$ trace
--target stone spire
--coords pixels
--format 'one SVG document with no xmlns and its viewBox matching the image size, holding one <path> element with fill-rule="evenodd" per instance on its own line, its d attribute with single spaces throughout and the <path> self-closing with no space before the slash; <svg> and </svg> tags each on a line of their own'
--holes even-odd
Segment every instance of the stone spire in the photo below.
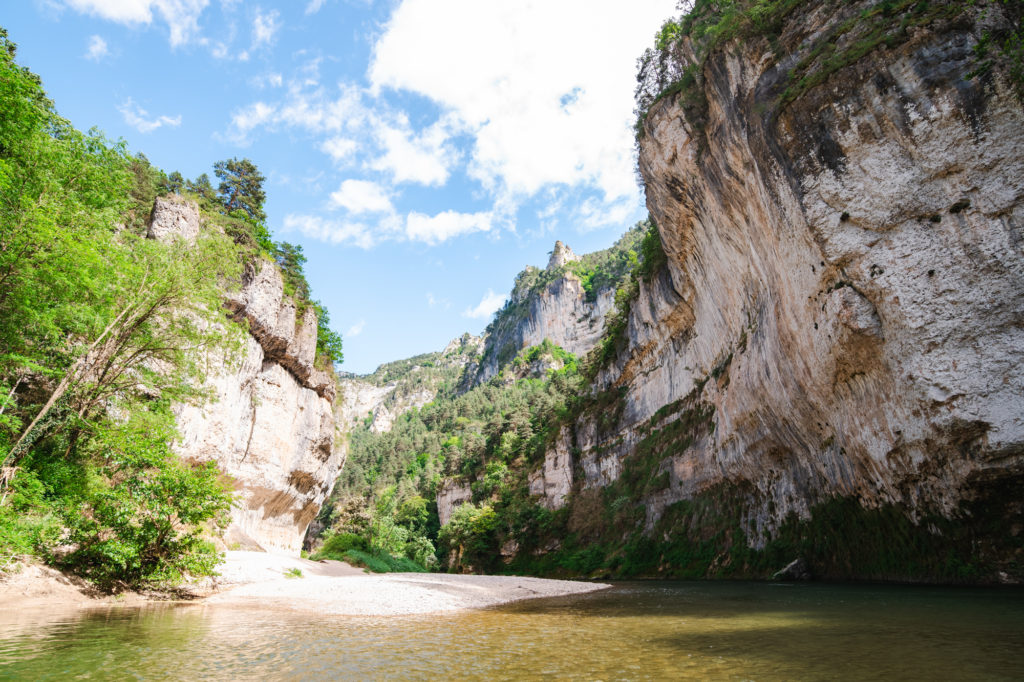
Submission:
<svg viewBox="0 0 1024 682">
<path fill-rule="evenodd" d="M 546 270 L 551 270 L 562 266 L 569 262 L 578 261 L 579 257 L 575 254 L 569 246 L 565 245 L 561 240 L 556 241 Z"/>
</svg>

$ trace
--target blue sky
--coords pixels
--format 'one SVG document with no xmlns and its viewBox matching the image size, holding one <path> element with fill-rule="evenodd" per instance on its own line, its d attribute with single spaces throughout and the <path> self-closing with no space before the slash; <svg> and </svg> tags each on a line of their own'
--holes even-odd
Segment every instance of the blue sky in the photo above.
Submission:
<svg viewBox="0 0 1024 682">
<path fill-rule="evenodd" d="M 211 170 L 215 160 L 250 157 L 267 177 L 267 213 L 274 238 L 303 245 L 312 292 L 330 309 L 333 327 L 344 335 L 345 370 L 365 374 L 384 362 L 434 350 L 465 331 L 481 333 L 525 264 L 543 266 L 556 238 L 582 253 L 606 247 L 646 213 L 635 175 L 631 125 L 635 61 L 665 19 L 676 14 L 675 0 L 600 1 L 596 0 L 297 0 L 288 4 L 239 0 L 28 0 L 8 4 L 0 21 L 19 47 L 18 60 L 40 75 L 59 112 L 83 130 L 96 125 L 112 138 L 122 138 L 161 168 L 192 178 Z"/>
</svg>

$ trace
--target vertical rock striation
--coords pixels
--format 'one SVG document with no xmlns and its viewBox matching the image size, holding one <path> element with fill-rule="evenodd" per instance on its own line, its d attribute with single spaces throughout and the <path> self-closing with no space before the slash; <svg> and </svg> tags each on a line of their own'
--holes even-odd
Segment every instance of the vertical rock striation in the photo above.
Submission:
<svg viewBox="0 0 1024 682">
<path fill-rule="evenodd" d="M 667 271 L 642 285 L 628 322 L 628 347 L 601 377 L 604 386 L 626 390 L 625 410 L 616 434 L 601 434 L 584 420 L 576 434 L 590 472 L 614 470 L 629 451 L 638 427 L 663 407 L 688 396 L 714 407 L 714 428 L 662 464 L 671 484 L 648 501 L 648 524 L 669 504 L 722 484 L 747 486 L 748 522 L 756 544 L 789 513 L 806 514 L 813 503 L 835 496 L 855 497 L 866 508 L 896 502 L 913 516 L 936 512 L 953 517 L 965 501 L 983 499 L 1002 482 L 1024 480 L 1024 158 L 1018 149 L 1024 134 L 1024 111 L 1004 73 L 969 78 L 977 63 L 973 49 L 985 28 L 974 11 L 916 26 L 891 48 L 884 44 L 796 96 L 786 91 L 788 70 L 838 35 L 838 26 L 874 3 L 808 3 L 788 16 L 777 39 L 736 40 L 713 52 L 702 66 L 707 106 L 703 122 L 684 111 L 683 95 L 657 100 L 646 113 L 638 158 L 650 212 L 658 225 L 668 259 Z M 597 448 L 615 437 L 622 444 L 596 456 Z M 1001 10 L 993 6 L 984 22 L 999 22 Z M 1012 502 L 992 499 L 1012 512 Z"/>
</svg>

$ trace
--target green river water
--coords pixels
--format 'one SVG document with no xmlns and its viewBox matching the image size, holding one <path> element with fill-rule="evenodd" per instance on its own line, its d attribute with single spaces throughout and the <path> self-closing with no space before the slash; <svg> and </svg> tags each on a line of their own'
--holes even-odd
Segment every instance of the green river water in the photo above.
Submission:
<svg viewBox="0 0 1024 682">
<path fill-rule="evenodd" d="M 482 611 L 415 617 L 311 617 L 288 612 L 193 605 L 166 605 L 54 614 L 0 611 L 0 679 L 290 680 L 294 679 L 471 680 L 577 679 L 592 680 L 700 679 L 773 680 L 1024 680 L 1024 590 L 1014 589 L 946 588 L 858 585 L 662 582 L 617 583 L 611 590 L 574 597 L 530 601 Z"/>
</svg>

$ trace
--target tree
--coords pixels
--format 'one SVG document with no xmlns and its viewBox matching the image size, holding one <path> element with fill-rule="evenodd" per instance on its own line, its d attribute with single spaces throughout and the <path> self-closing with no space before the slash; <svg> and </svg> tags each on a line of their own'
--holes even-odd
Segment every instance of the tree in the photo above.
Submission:
<svg viewBox="0 0 1024 682">
<path fill-rule="evenodd" d="M 313 304 L 317 312 L 318 321 L 317 338 L 317 354 L 327 356 L 335 364 L 343 362 L 343 340 L 341 335 L 331 329 L 329 313 L 321 303 L 314 300 Z"/>
<path fill-rule="evenodd" d="M 184 184 L 184 179 L 180 172 L 174 171 L 168 175 L 164 186 L 164 190 L 169 193 L 179 194 L 183 188 Z"/>
<path fill-rule="evenodd" d="M 71 568 L 103 582 L 150 582 L 176 579 L 182 572 L 209 573 L 217 559 L 214 549 L 202 539 L 205 522 L 221 514 L 231 500 L 213 467 L 184 464 L 169 449 L 174 436 L 171 403 L 201 398 L 202 352 L 228 334 L 240 339 L 242 332 L 224 316 L 222 283 L 238 279 L 240 264 L 229 239 L 216 230 L 205 231 L 190 249 L 143 238 L 140 231 L 122 228 L 145 219 L 166 177 L 142 155 L 128 156 L 123 143 L 111 143 L 95 130 L 83 135 L 55 113 L 36 76 L 14 63 L 14 47 L 0 30 L 0 461 L 15 475 L 5 477 L 0 489 L 0 553 L 31 549 L 56 562 L 57 545 Z"/>
<path fill-rule="evenodd" d="M 261 224 L 267 219 L 263 207 L 265 196 L 263 185 L 265 178 L 251 160 L 233 158 L 229 160 L 219 161 L 214 164 L 215 175 L 221 180 L 218 190 L 218 198 L 229 214 L 237 210 L 242 210 L 253 222 Z"/>
<path fill-rule="evenodd" d="M 212 186 L 208 175 L 204 172 L 193 181 L 185 181 L 185 190 L 198 196 L 202 203 L 209 205 L 214 203 L 217 199 L 216 193 Z"/>
<path fill-rule="evenodd" d="M 304 265 L 307 260 L 305 256 L 301 245 L 294 245 L 288 242 L 275 243 L 273 253 L 274 259 L 283 272 L 285 281 L 288 287 L 297 296 L 304 300 L 309 300 L 309 287 L 304 272 Z"/>
</svg>

